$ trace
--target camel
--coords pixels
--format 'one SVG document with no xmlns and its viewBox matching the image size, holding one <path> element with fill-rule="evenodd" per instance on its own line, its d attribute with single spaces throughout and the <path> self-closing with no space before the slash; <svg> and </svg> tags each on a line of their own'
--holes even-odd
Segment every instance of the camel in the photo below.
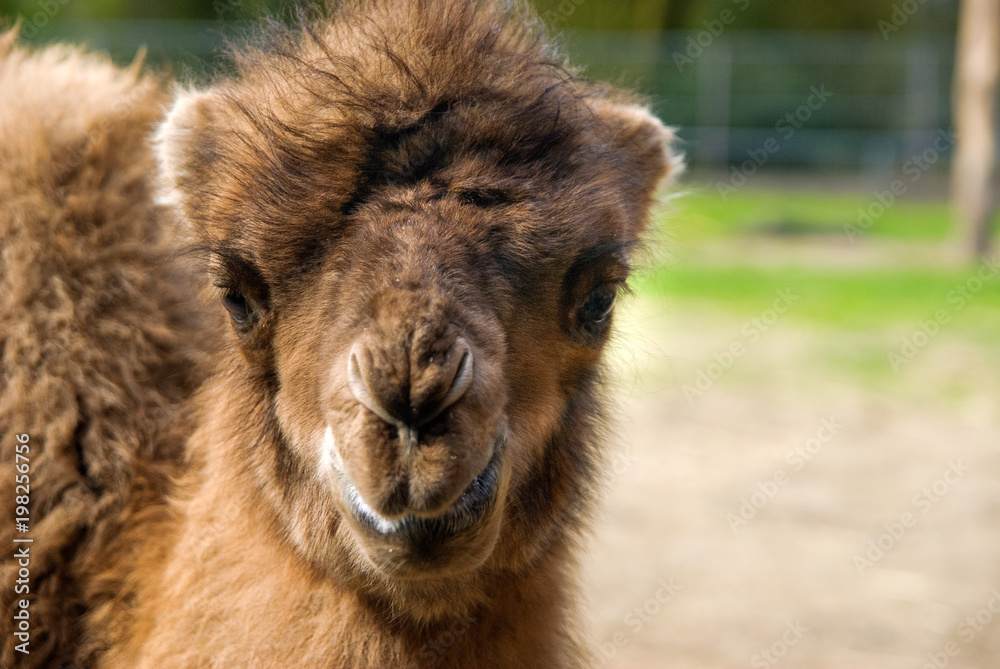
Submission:
<svg viewBox="0 0 1000 669">
<path fill-rule="evenodd" d="M 102 57 L 61 46 L 34 52 L 16 44 L 16 30 L 0 38 L 0 357 L 0 441 L 5 469 L 15 465 L 18 443 L 27 443 L 31 489 L 29 595 L 4 587 L 4 664 L 26 666 L 171 667 L 579 667 L 588 657 L 578 615 L 577 559 L 599 487 L 606 416 L 601 356 L 660 186 L 682 169 L 673 136 L 638 96 L 588 81 L 564 61 L 530 11 L 513 4 L 469 0 L 349 0 L 306 15 L 294 29 L 273 21 L 233 52 L 233 69 L 202 88 L 183 87 L 144 73 L 141 63 L 120 71 Z M 28 596 L 30 655 L 20 652 L 16 613 Z M 7 469 L 0 486 L 3 504 L 13 505 L 16 470 Z M 4 583 L 18 578 L 18 561 L 4 556 Z M 9 546 L 18 533 L 5 526 L 0 537 Z"/>
</svg>

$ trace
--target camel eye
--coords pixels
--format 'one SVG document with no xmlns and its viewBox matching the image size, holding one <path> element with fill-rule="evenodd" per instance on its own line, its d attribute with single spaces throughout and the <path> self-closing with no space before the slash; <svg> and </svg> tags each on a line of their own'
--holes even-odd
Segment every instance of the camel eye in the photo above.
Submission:
<svg viewBox="0 0 1000 669">
<path fill-rule="evenodd" d="M 493 189 L 471 189 L 463 191 L 460 195 L 460 198 L 463 203 L 480 208 L 487 208 L 507 204 L 510 200 L 509 196 L 501 190 Z"/>
<path fill-rule="evenodd" d="M 584 302 L 577 312 L 578 321 L 583 328 L 591 329 L 606 322 L 612 313 L 618 294 L 618 286 L 614 284 L 602 284 L 589 293 Z"/>
<path fill-rule="evenodd" d="M 248 320 L 250 316 L 250 312 L 248 304 L 245 297 L 241 293 L 228 289 L 223 293 L 222 300 L 223 305 L 230 315 L 233 321 L 238 324 L 245 324 Z"/>
</svg>

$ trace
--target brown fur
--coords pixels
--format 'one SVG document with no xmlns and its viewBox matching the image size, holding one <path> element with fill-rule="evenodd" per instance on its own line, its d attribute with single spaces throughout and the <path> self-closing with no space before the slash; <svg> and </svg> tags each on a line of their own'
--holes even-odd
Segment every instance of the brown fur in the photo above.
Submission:
<svg viewBox="0 0 1000 669">
<path fill-rule="evenodd" d="M 34 533 L 62 551 L 33 577 L 36 634 L 51 639 L 43 657 L 109 666 L 566 667 L 582 665 L 584 649 L 574 622 L 575 545 L 586 520 L 600 466 L 600 357 L 610 329 L 602 309 L 624 283 L 658 183 L 677 168 L 668 131 L 634 100 L 582 81 L 558 59 L 526 14 L 469 0 L 351 1 L 297 33 L 275 28 L 237 56 L 237 73 L 202 92 L 181 92 L 157 134 L 161 195 L 207 260 L 209 278 L 235 319 L 228 325 L 200 317 L 168 263 L 172 232 L 145 186 L 150 158 L 144 140 L 160 96 L 151 82 L 76 53 L 7 51 L 0 61 L 0 82 L 58 77 L 63 67 L 102 75 L 80 114 L 69 90 L 53 89 L 38 107 L 0 104 L 0 140 L 24 136 L 0 167 L 0 232 L 6 244 L 1 276 L 4 361 L 0 408 L 5 463 L 12 461 L 12 434 L 32 434 Z M 63 174 L 48 153 L 116 115 L 102 145 L 88 144 L 88 169 Z M 192 397 L 205 337 L 221 343 L 213 373 Z M 99 319 L 87 310 L 112 279 L 128 288 Z M 15 279 L 73 285 L 53 292 L 9 290 Z M 140 87 L 149 100 L 115 112 L 113 103 Z M 56 335 L 67 343 L 48 358 L 36 348 Z M 78 204 L 96 218 L 86 229 L 72 213 Z M 185 460 L 177 457 L 177 434 L 189 434 Z"/>
<path fill-rule="evenodd" d="M 148 175 L 156 167 L 146 139 L 160 117 L 165 98 L 157 83 L 132 71 L 119 72 L 105 59 L 60 46 L 34 54 L 13 46 L 14 33 L 0 34 L 0 245 L 0 450 L 4 462 L 0 488 L 7 521 L 0 528 L 6 556 L 1 569 L 3 619 L 11 626 L 18 595 L 13 588 L 18 565 L 11 559 L 16 434 L 30 437 L 30 544 L 32 654 L 22 658 L 21 666 L 56 666 L 73 658 L 75 648 L 83 643 L 82 615 L 116 596 L 91 579 L 105 565 L 107 544 L 117 532 L 125 505 L 159 501 L 191 429 L 180 408 L 205 375 L 197 368 L 208 349 L 189 298 L 190 282 L 167 262 L 174 244 L 153 201 Z M 13 664 L 15 638 L 4 632 L 2 665 Z"/>
</svg>

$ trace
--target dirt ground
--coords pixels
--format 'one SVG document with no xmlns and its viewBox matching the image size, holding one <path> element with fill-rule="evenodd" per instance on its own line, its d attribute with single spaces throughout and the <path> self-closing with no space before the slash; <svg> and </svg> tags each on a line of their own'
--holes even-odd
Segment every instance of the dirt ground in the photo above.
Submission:
<svg viewBox="0 0 1000 669">
<path fill-rule="evenodd" d="M 587 607 L 591 624 L 592 669 L 772 667 L 813 669 L 1000 668 L 1000 378 L 1000 351 L 941 335 L 897 373 L 874 385 L 845 370 L 842 362 L 856 346 L 880 346 L 881 335 L 843 335 L 780 321 L 721 373 L 709 365 L 740 336 L 741 318 L 682 305 L 637 303 L 625 308 L 618 345 L 614 394 L 621 405 L 606 497 L 585 565 Z M 695 394 L 700 370 L 718 375 Z"/>
</svg>

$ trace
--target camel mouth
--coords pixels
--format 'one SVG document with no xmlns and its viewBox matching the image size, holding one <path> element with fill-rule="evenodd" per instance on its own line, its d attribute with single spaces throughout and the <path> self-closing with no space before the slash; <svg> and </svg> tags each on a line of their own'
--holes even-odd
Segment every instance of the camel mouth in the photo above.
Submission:
<svg viewBox="0 0 1000 669">
<path fill-rule="evenodd" d="M 424 552 L 420 549 L 429 550 L 455 536 L 463 534 L 477 527 L 484 518 L 488 517 L 496 506 L 500 489 L 505 440 L 501 435 L 493 445 L 493 454 L 485 467 L 468 485 L 457 499 L 441 514 L 431 517 L 408 515 L 397 518 L 387 518 L 378 513 L 367 504 L 345 473 L 337 469 L 337 475 L 353 519 L 362 530 L 378 539 L 403 544 Z"/>
</svg>

